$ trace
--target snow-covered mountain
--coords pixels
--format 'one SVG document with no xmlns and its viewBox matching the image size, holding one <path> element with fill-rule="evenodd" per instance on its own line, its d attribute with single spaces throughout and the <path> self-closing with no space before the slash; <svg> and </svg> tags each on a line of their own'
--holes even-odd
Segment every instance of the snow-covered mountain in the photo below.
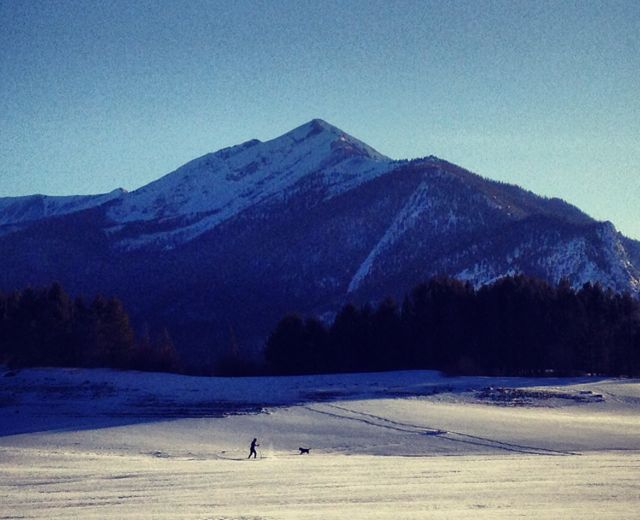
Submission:
<svg viewBox="0 0 640 520">
<path fill-rule="evenodd" d="M 565 276 L 577 287 L 590 280 L 618 290 L 640 294 L 640 243 L 621 236 L 609 222 L 598 222 L 563 200 L 543 198 L 515 186 L 485 179 L 435 156 L 396 162 L 322 120 L 313 120 L 269 142 L 251 141 L 200 157 L 150 184 L 130 193 L 120 192 L 94 197 L 0 199 L 0 289 L 60 281 L 71 291 L 92 294 L 98 291 L 120 295 L 137 320 L 169 325 L 178 343 L 188 344 L 205 356 L 213 344 L 226 346 L 236 339 L 242 344 L 259 345 L 284 311 L 331 313 L 347 301 L 375 300 L 388 295 L 399 297 L 421 280 L 436 274 L 450 274 L 480 285 L 508 274 L 525 273 L 555 282 Z"/>
<path fill-rule="evenodd" d="M 209 154 L 189 162 L 175 171 L 123 198 L 108 211 L 108 218 L 126 228 L 126 224 L 144 222 L 150 224 L 145 231 L 120 242 L 124 248 L 169 248 L 196 237 L 249 208 L 283 196 L 302 182 L 311 181 L 326 188 L 334 195 L 389 171 L 394 162 L 363 143 L 321 120 L 316 119 L 268 142 L 253 140 Z"/>
<path fill-rule="evenodd" d="M 23 228 L 31 222 L 72 213 L 99 206 L 122 197 L 126 194 L 125 190 L 119 188 L 105 194 L 84 196 L 58 196 L 34 195 L 19 197 L 12 197 L 0 198 L 0 234 L 5 234 Z"/>
</svg>

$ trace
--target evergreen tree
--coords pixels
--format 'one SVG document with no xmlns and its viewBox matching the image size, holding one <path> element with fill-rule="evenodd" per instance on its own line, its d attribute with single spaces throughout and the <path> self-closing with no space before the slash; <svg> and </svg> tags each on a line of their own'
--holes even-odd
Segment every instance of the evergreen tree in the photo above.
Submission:
<svg viewBox="0 0 640 520">
<path fill-rule="evenodd" d="M 290 314 L 281 319 L 274 331 L 269 337 L 266 344 L 265 354 L 265 358 L 271 369 L 278 373 L 287 374 L 304 373 L 306 366 L 303 352 L 301 352 L 301 347 L 305 342 L 305 329 L 303 319 L 298 315 L 294 314 Z"/>
<path fill-rule="evenodd" d="M 371 318 L 370 346 L 371 368 L 375 370 L 383 370 L 409 368 L 409 354 L 403 325 L 397 305 L 393 299 L 387 298 L 380 303 Z"/>
<path fill-rule="evenodd" d="M 73 314 L 71 300 L 57 281 L 47 291 L 41 291 L 40 297 L 42 301 L 42 314 L 39 325 L 42 354 L 41 359 L 42 364 L 56 366 L 69 366 L 74 364 L 73 353 L 70 347 L 72 336 L 72 322 Z"/>
<path fill-rule="evenodd" d="M 368 369 L 367 351 L 368 321 L 370 314 L 370 307 L 360 310 L 352 304 L 346 304 L 337 315 L 329 331 L 329 335 L 331 347 L 330 356 L 335 371 L 362 371 Z"/>
<path fill-rule="evenodd" d="M 115 298 L 110 298 L 103 307 L 100 308 L 100 314 L 98 314 L 98 336 L 99 348 L 102 356 L 108 366 L 116 368 L 124 368 L 128 366 L 133 354 L 134 342 L 134 333 L 130 325 L 128 317 L 124 310 L 121 302 Z"/>
</svg>

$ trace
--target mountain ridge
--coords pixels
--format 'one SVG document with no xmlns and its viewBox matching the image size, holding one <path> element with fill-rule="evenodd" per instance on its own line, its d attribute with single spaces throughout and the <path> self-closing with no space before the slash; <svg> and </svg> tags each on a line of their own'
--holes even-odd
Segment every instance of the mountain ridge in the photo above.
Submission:
<svg viewBox="0 0 640 520">
<path fill-rule="evenodd" d="M 319 119 L 315 119 L 277 138 L 264 142 L 253 140 L 199 157 L 155 181 L 131 193 L 109 209 L 108 216 L 117 224 L 158 219 L 181 219 L 182 223 L 171 236 L 175 240 L 161 240 L 166 237 L 152 233 L 135 241 L 125 241 L 122 245 L 126 250 L 155 244 L 161 248 L 169 248 L 185 240 L 189 240 L 252 205 L 263 201 L 292 186 L 309 174 L 322 171 L 334 176 L 326 181 L 338 185 L 345 181 L 338 178 L 340 174 L 349 171 L 357 175 L 376 175 L 384 173 L 392 162 L 367 145 Z"/>
<path fill-rule="evenodd" d="M 554 283 L 565 277 L 575 286 L 597 282 L 618 291 L 640 295 L 640 243 L 624 236 L 610 223 L 597 221 L 562 199 L 542 197 L 514 185 L 487 179 L 433 155 L 413 160 L 393 160 L 323 120 L 313 120 L 266 142 L 252 140 L 199 157 L 132 193 L 114 192 L 103 200 L 88 196 L 56 202 L 54 213 L 20 211 L 18 200 L 0 199 L 0 289 L 7 290 L 59 280 L 70 292 L 118 294 L 139 322 L 154 320 L 169 327 L 179 342 L 205 357 L 211 345 L 229 345 L 230 335 L 245 345 L 259 346 L 280 316 L 287 311 L 322 314 L 333 313 L 347 301 L 376 301 L 388 295 L 399 298 L 415 284 L 431 276 L 444 274 L 482 285 L 507 274 L 525 273 Z M 17 214 L 41 216 L 17 219 Z"/>
</svg>

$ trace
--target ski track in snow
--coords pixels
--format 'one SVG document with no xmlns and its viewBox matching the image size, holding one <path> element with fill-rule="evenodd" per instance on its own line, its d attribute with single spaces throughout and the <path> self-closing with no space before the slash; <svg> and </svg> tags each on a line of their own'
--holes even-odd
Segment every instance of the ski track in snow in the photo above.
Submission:
<svg viewBox="0 0 640 520">
<path fill-rule="evenodd" d="M 575 453 L 515 444 L 460 432 L 442 430 L 432 426 L 424 426 L 410 423 L 394 421 L 387 418 L 372 414 L 358 411 L 335 405 L 325 405 L 331 408 L 361 417 L 352 417 L 320 410 L 307 406 L 306 408 L 314 412 L 337 417 L 342 419 L 358 421 L 375 427 L 386 428 L 406 433 L 426 435 L 438 435 L 446 441 L 472 444 L 479 446 L 526 454 L 534 454 L 576 455 Z"/>
</svg>

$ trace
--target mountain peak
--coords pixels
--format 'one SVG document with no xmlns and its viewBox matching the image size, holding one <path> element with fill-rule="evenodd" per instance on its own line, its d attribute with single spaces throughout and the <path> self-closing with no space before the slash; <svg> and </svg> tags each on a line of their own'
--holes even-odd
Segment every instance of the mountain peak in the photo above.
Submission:
<svg viewBox="0 0 640 520">
<path fill-rule="evenodd" d="M 315 118 L 278 137 L 272 141 L 277 142 L 284 140 L 291 140 L 296 144 L 306 141 L 313 142 L 313 146 L 321 142 L 328 144 L 331 150 L 340 152 L 344 155 L 360 155 L 377 160 L 389 161 L 391 159 L 383 155 L 370 146 L 333 125 L 320 118 Z"/>
<path fill-rule="evenodd" d="M 281 136 L 283 138 L 285 137 L 293 139 L 296 143 L 318 135 L 323 134 L 329 136 L 338 137 L 342 135 L 347 135 L 342 130 L 334 126 L 319 118 L 315 118 L 289 131 Z"/>
</svg>

